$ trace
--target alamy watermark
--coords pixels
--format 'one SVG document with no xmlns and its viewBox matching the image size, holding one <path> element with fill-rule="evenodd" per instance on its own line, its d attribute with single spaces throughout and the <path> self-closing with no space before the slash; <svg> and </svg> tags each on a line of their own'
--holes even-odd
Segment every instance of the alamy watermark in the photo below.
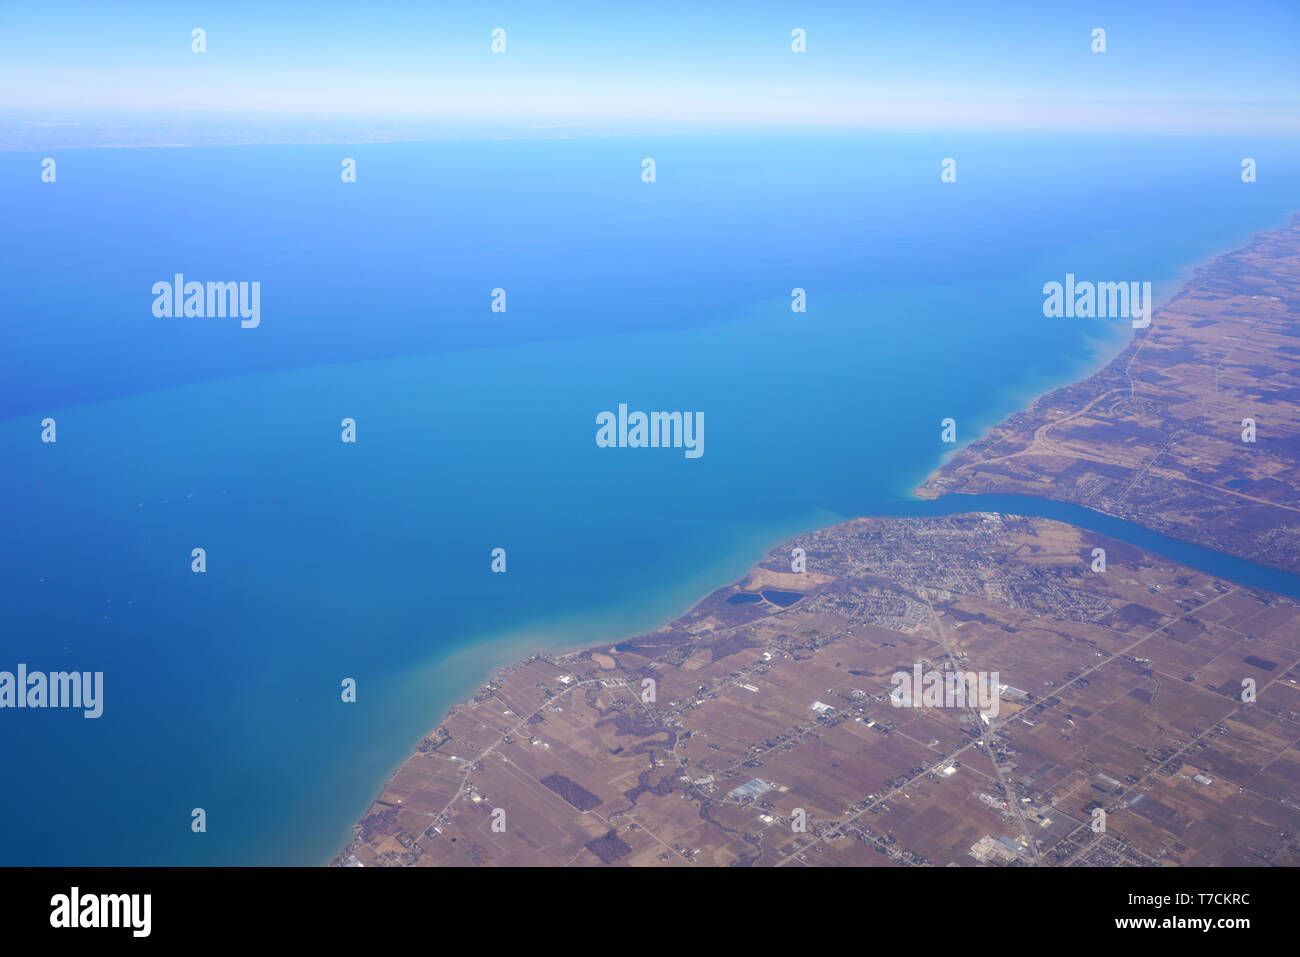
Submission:
<svg viewBox="0 0 1300 957">
<path fill-rule="evenodd" d="M 84 719 L 100 718 L 103 707 L 103 672 L 52 672 L 28 671 L 26 663 L 18 663 L 16 672 L 0 671 L 0 708 L 82 708 Z"/>
<path fill-rule="evenodd" d="M 685 458 L 700 458 L 704 453 L 703 424 L 703 412 L 658 411 L 649 413 L 638 411 L 628 412 L 627 404 L 619 403 L 617 412 L 603 411 L 596 415 L 596 445 L 602 448 L 684 448 Z"/>
<path fill-rule="evenodd" d="M 106 894 L 82 893 L 79 887 L 73 886 L 67 894 L 57 894 L 50 898 L 50 926 L 57 929 L 98 928 L 116 928 L 129 929 L 136 938 L 148 937 L 151 932 L 151 894 Z"/>
<path fill-rule="evenodd" d="M 1152 301 L 1152 282 L 1106 282 L 1076 281 L 1074 273 L 1067 273 L 1064 283 L 1053 281 L 1044 284 L 1042 290 L 1045 297 L 1043 308 L 1044 317 L 1052 318 L 1130 318 L 1133 328 L 1146 328 L 1151 324 Z"/>
<path fill-rule="evenodd" d="M 154 316 L 160 318 L 212 318 L 241 317 L 241 328 L 256 328 L 260 323 L 260 282 L 185 282 L 183 274 L 174 274 L 172 282 L 162 281 L 153 284 L 152 293 L 155 297 L 152 308 Z"/>
<path fill-rule="evenodd" d="M 890 677 L 895 690 L 890 695 L 892 706 L 898 708 L 960 708 L 975 707 L 984 717 L 997 717 L 999 708 L 1001 686 L 998 672 L 925 671 L 919 661 L 910 672 L 901 670 Z"/>
</svg>

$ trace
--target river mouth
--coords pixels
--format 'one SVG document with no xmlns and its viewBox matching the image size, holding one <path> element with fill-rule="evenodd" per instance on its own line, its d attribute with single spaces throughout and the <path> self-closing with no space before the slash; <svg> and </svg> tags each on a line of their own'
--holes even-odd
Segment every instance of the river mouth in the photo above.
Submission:
<svg viewBox="0 0 1300 957">
<path fill-rule="evenodd" d="M 1137 524 L 1076 504 L 1029 496 L 980 493 L 945 495 L 933 500 L 898 500 L 897 507 L 878 510 L 873 517 L 931 517 L 974 512 L 985 512 L 1041 518 L 1062 522 L 1115 539 L 1205 573 L 1241 585 L 1275 593 L 1300 600 L 1300 576 L 1212 549 L 1167 536 Z"/>
</svg>

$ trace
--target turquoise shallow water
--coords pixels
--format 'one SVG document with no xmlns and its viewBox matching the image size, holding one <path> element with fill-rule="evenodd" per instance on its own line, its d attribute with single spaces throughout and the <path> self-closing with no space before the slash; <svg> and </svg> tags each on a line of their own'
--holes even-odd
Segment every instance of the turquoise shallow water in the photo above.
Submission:
<svg viewBox="0 0 1300 957">
<path fill-rule="evenodd" d="M 447 709 L 500 665 L 530 651 L 616 639 L 670 620 L 715 587 L 740 576 L 778 540 L 856 514 L 930 514 L 979 502 L 915 503 L 908 495 L 945 453 L 938 423 L 952 416 L 965 443 L 1040 392 L 1095 369 L 1127 341 L 1122 323 L 1054 323 L 1042 318 L 1040 284 L 1068 272 L 1149 279 L 1167 290 L 1189 265 L 1284 220 L 1299 198 L 1284 184 L 1247 196 L 1213 184 L 1212 146 L 1229 159 L 1237 144 L 970 141 L 962 154 L 993 180 L 946 201 L 899 156 L 928 155 L 940 144 L 907 138 L 819 144 L 699 142 L 366 147 L 386 174 L 363 204 L 322 212 L 329 194 L 284 172 L 335 158 L 327 148 L 86 152 L 79 159 L 119 188 L 60 198 L 7 262 L 27 324 L 8 323 L 0 485 L 0 665 L 105 671 L 105 716 L 93 722 L 63 711 L 7 711 L 0 758 L 15 783 L 0 795 L 5 863 L 322 863 L 337 851 L 382 781 Z M 162 325 L 148 314 L 150 282 L 181 268 L 189 274 L 264 280 L 263 328 L 251 331 Z M 704 412 L 705 451 L 597 448 L 595 416 L 618 407 Z M 195 231 L 162 215 L 185 184 L 215 182 L 215 169 L 242 204 Z M 679 181 L 651 202 L 612 181 L 606 165 L 649 150 L 675 157 Z M 408 174 L 432 162 L 481 179 L 410 197 Z M 74 215 L 84 226 L 54 265 L 36 255 Z M 1217 573 L 1287 591 L 1286 581 L 1222 558 Z M 488 288 L 509 285 L 512 310 L 498 324 L 486 307 Z M 1007 506 L 1031 514 L 1100 521 L 1030 499 Z M 481 225 L 472 210 L 481 202 L 507 218 L 510 231 Z M 431 254 L 425 214 L 441 218 L 445 243 Z M 212 189 L 193 198 L 199 220 L 224 198 Z M 789 289 L 809 288 L 809 312 L 791 313 Z M 44 415 L 58 419 L 58 443 L 38 441 Z M 208 833 L 189 832 L 192 807 L 208 810 Z M 343 677 L 358 680 L 357 704 L 338 701 Z M 1167 160 L 1134 180 L 1134 155 Z M 207 549 L 207 573 L 190 573 L 190 550 Z M 507 549 L 507 574 L 489 572 L 494 547 Z M 342 418 L 356 419 L 358 443 L 339 441 Z M 1168 556 L 1193 564 L 1220 560 L 1183 549 Z"/>
</svg>

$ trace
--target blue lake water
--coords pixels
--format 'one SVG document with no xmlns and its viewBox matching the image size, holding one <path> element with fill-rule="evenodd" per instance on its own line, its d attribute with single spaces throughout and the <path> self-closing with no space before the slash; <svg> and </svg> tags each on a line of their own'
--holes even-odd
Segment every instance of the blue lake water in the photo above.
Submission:
<svg viewBox="0 0 1300 957">
<path fill-rule="evenodd" d="M 1300 202 L 1296 141 L 1187 137 L 804 136 L 74 151 L 59 154 L 57 184 L 39 183 L 39 155 L 0 152 L 9 229 L 1 239 L 6 296 L 0 357 L 0 668 L 103 670 L 105 712 L 1 711 L 0 864 L 323 863 L 339 850 L 382 781 L 444 712 L 501 664 L 532 651 L 616 639 L 670 620 L 712 589 L 738 577 L 780 539 L 857 514 L 938 514 L 975 507 L 1063 518 L 1224 576 L 1295 596 L 1295 579 L 1055 502 L 983 496 L 918 503 L 909 494 L 945 454 L 938 423 L 951 415 L 965 443 L 1043 391 L 1101 366 L 1128 338 L 1124 322 L 1043 319 L 1041 284 L 1065 276 L 1149 280 L 1168 294 L 1195 264 L 1284 222 Z M 196 280 L 260 280 L 263 323 L 153 318 L 151 285 L 179 271 Z M 704 452 L 596 447 L 596 414 L 618 408 L 704 412 Z M 1260 161 L 1260 182 L 1247 186 L 1236 176 L 1243 154 Z M 358 159 L 358 184 L 339 183 L 340 157 Z M 958 183 L 939 183 L 939 159 L 958 158 Z M 657 158 L 658 183 L 640 182 L 641 157 Z M 358 680 L 357 704 L 339 702 L 342 678 Z M 43 417 L 57 419 L 58 443 L 39 441 Z M 791 313 L 790 290 L 807 289 L 808 312 Z M 193 807 L 208 811 L 208 833 L 190 832 Z M 339 441 L 343 417 L 356 419 L 358 443 Z M 507 289 L 508 311 L 490 312 L 490 290 Z M 190 572 L 191 548 L 206 548 L 207 572 Z M 507 549 L 507 574 L 489 571 L 495 547 Z"/>
</svg>

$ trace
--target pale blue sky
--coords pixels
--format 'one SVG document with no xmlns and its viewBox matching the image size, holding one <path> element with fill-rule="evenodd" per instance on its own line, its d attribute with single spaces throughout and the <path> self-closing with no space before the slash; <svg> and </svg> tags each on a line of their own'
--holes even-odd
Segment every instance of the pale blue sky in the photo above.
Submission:
<svg viewBox="0 0 1300 957">
<path fill-rule="evenodd" d="M 0 6 L 0 109 L 71 110 L 108 109 L 402 115 L 527 125 L 629 123 L 729 126 L 884 126 L 1300 132 L 1300 2 L 1270 2 L 918 3 L 899 5 L 848 3 L 545 3 L 451 4 L 393 2 L 282 4 L 226 0 L 218 3 L 5 3 Z M 195 55 L 190 48 L 193 27 L 207 30 L 207 53 Z M 807 31 L 807 54 L 791 53 L 791 29 Z M 506 29 L 507 53 L 490 53 L 490 32 Z M 1091 52 L 1091 30 L 1106 29 L 1107 53 Z"/>
</svg>

